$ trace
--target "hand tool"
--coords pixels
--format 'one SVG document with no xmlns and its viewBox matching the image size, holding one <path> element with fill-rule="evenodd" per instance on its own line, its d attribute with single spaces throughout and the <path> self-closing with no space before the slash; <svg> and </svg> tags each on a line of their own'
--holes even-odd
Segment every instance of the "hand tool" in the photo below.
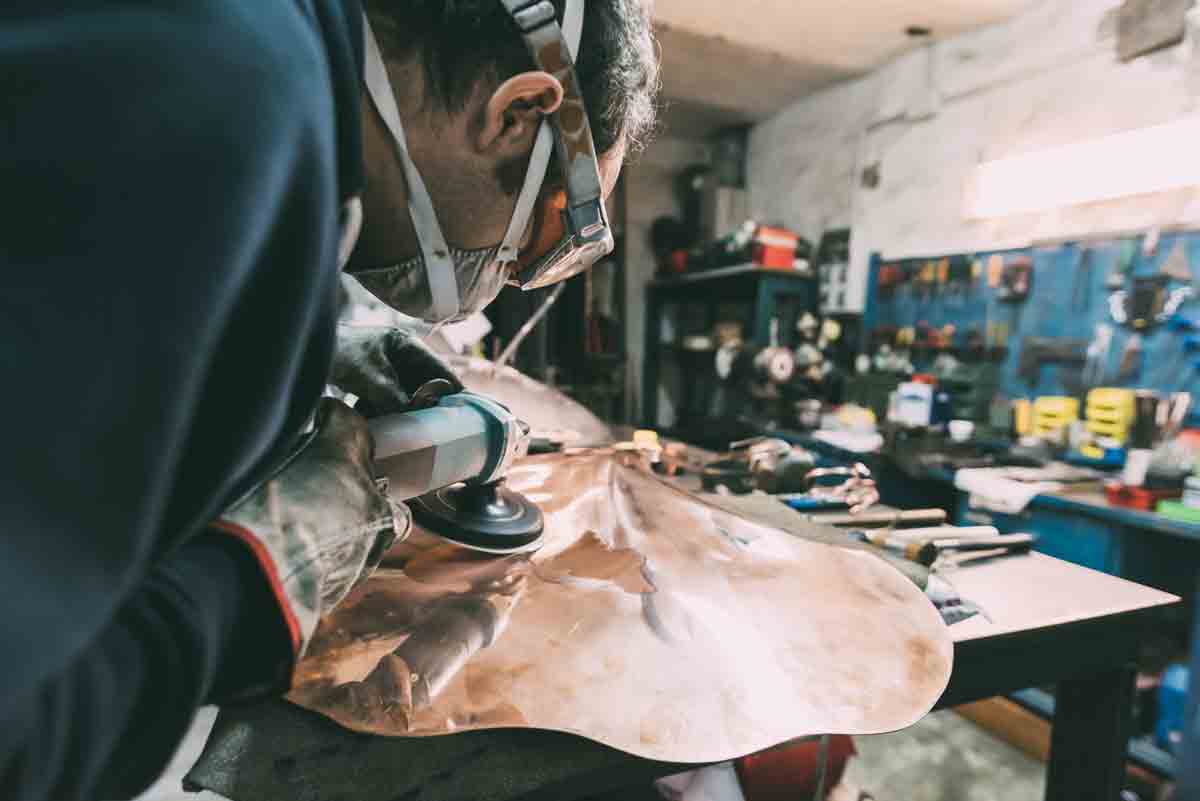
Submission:
<svg viewBox="0 0 1200 801">
<path fill-rule="evenodd" d="M 903 529 L 907 526 L 920 525 L 934 525 L 945 522 L 947 515 L 943 509 L 925 509 L 921 510 L 863 512 L 859 514 L 839 513 L 818 513 L 806 515 L 809 520 L 836 527 L 878 528 Z"/>
<path fill-rule="evenodd" d="M 883 545 L 886 538 L 897 544 L 907 544 L 917 540 L 926 541 L 935 541 L 943 539 L 957 539 L 994 538 L 1000 534 L 999 530 L 993 526 L 987 525 L 966 526 L 944 525 L 904 529 L 899 531 L 883 532 L 871 535 L 872 542 Z"/>
<path fill-rule="evenodd" d="M 916 281 L 922 291 L 922 296 L 926 298 L 933 294 L 933 289 L 936 283 L 937 263 L 931 260 L 923 263 L 920 268 Z"/>
<path fill-rule="evenodd" d="M 1118 371 L 1118 381 L 1123 382 L 1128 382 L 1138 375 L 1142 370 L 1143 338 L 1141 333 L 1135 332 L 1129 337 L 1123 350 Z"/>
<path fill-rule="evenodd" d="M 952 294 L 964 301 L 972 283 L 972 260 L 966 256 L 960 255 L 947 259 L 947 281 Z"/>
<path fill-rule="evenodd" d="M 1136 244 L 1131 240 L 1126 239 L 1121 242 L 1119 255 L 1113 269 L 1106 278 L 1105 285 L 1110 291 L 1119 289 L 1124 285 L 1126 275 L 1131 272 L 1136 254 Z"/>
<path fill-rule="evenodd" d="M 1009 555 L 1029 552 L 1038 540 L 1037 535 L 1025 533 L 1014 533 L 989 538 L 945 539 L 927 542 L 921 545 L 915 561 L 928 566 L 934 565 L 938 558 L 948 553 L 992 551 L 1002 551 Z"/>
<path fill-rule="evenodd" d="M 776 498 L 790 507 L 799 511 L 848 508 L 855 510 L 869 506 L 877 501 L 879 496 L 871 477 L 871 470 L 861 463 L 857 463 L 852 466 L 810 469 L 805 475 L 803 483 L 806 492 L 775 494 Z M 825 485 L 818 486 L 819 481 L 831 477 L 845 478 L 845 481 L 835 486 Z"/>
<path fill-rule="evenodd" d="M 1091 293 L 1094 260 L 1092 250 L 1084 249 L 1080 255 L 1073 286 L 1071 307 L 1074 311 L 1083 312 L 1090 310 L 1092 291 Z"/>
<path fill-rule="evenodd" d="M 880 267 L 877 280 L 877 287 L 879 294 L 886 296 L 890 296 L 903 281 L 903 274 L 901 268 L 896 265 L 884 265 Z"/>
<path fill-rule="evenodd" d="M 1180 282 L 1189 283 L 1193 281 L 1186 245 L 1183 239 L 1178 239 L 1171 252 L 1160 267 L 1160 274 Z"/>
<path fill-rule="evenodd" d="M 929 544 L 947 540 L 965 541 L 984 540 L 995 543 L 1000 532 L 993 526 L 958 527 L 951 525 L 933 527 L 908 529 L 899 531 L 879 530 L 868 532 L 860 530 L 854 532 L 852 536 L 875 546 L 897 553 L 915 561 L 920 549 Z"/>
<path fill-rule="evenodd" d="M 1018 534 L 918 540 L 911 540 L 887 538 L 880 546 L 870 535 L 862 531 L 854 531 L 851 536 L 862 541 L 867 542 L 903 556 L 907 559 L 929 567 L 946 552 L 979 551 L 995 551 L 1009 553 L 1028 552 L 1037 541 L 1036 535 L 1028 534 Z"/>
<path fill-rule="evenodd" d="M 1018 369 L 1018 373 L 1032 388 L 1036 388 L 1040 375 L 1041 366 L 1048 363 L 1081 365 L 1086 363 L 1088 347 L 1092 344 L 1087 340 L 1080 340 L 1034 337 L 1027 337 L 1024 341 Z"/>
<path fill-rule="evenodd" d="M 1172 438 L 1178 434 L 1182 427 L 1192 406 L 1192 394 L 1187 392 L 1176 392 L 1161 400 L 1156 415 L 1156 423 L 1160 440 L 1164 440 Z"/>
<path fill-rule="evenodd" d="M 845 497 L 832 497 L 823 493 L 784 493 L 773 496 L 794 510 L 812 512 L 812 511 L 845 509 L 850 505 Z"/>
<path fill-rule="evenodd" d="M 987 283 L 989 288 L 996 289 L 1000 286 L 1002 279 L 1004 264 L 1003 256 L 997 254 L 993 254 L 988 258 L 986 272 L 987 270 Z"/>
<path fill-rule="evenodd" d="M 1087 389 L 1097 387 L 1104 383 L 1113 334 L 1113 328 L 1106 324 L 1100 324 L 1095 327 L 1095 334 L 1086 351 L 1086 362 L 1082 378 L 1082 382 Z"/>
<path fill-rule="evenodd" d="M 1021 302 L 1027 299 L 1031 292 L 1033 277 L 1033 264 L 1031 259 L 1027 257 L 1020 257 L 1004 265 L 1001 277 L 1001 282 L 997 292 L 997 299 L 1002 302 L 1011 303 Z"/>
<path fill-rule="evenodd" d="M 1194 296 L 1195 291 L 1191 285 L 1169 290 L 1169 278 L 1160 273 L 1152 276 L 1133 277 L 1129 291 L 1119 288 L 1109 295 L 1109 309 L 1111 318 L 1118 324 L 1139 331 L 1148 330 L 1160 324 L 1170 322 L 1176 315 L 1180 307 Z"/>
<path fill-rule="evenodd" d="M 1142 240 L 1141 247 L 1142 254 L 1144 258 L 1151 258 L 1157 254 L 1162 232 L 1159 227 L 1151 227 L 1145 234 Z"/>
<path fill-rule="evenodd" d="M 511 553 L 539 547 L 544 524 L 541 510 L 525 497 L 504 487 L 503 478 L 515 460 L 527 453 L 529 428 L 504 406 L 488 398 L 468 392 L 445 394 L 450 382 L 429 382 L 414 394 L 414 409 L 370 420 L 370 428 L 375 441 L 376 474 L 388 480 L 388 493 L 394 500 L 408 501 L 417 522 L 429 531 L 464 547 L 494 553 Z"/>
</svg>

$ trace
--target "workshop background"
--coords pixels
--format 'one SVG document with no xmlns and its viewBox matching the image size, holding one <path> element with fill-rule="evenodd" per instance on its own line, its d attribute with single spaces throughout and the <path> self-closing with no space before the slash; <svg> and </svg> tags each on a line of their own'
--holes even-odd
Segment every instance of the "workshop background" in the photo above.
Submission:
<svg viewBox="0 0 1200 801">
<path fill-rule="evenodd" d="M 998 661 L 993 672 L 1044 676 L 1045 682 L 955 706 L 894 734 L 857 738 L 832 798 L 919 801 L 1047 799 L 1083 774 L 1109 772 L 1130 800 L 1200 799 L 1200 734 L 1193 689 L 1200 664 L 1196 609 L 1200 556 L 1200 417 L 1190 399 L 1200 387 L 1200 7 L 1187 0 L 738 0 L 657 0 L 656 25 L 663 57 L 664 121 L 657 139 L 626 168 L 610 205 L 618 248 L 601 266 L 573 279 L 511 358 L 519 370 L 566 393 L 603 419 L 726 456 L 725 472 L 704 472 L 705 489 L 728 494 L 757 487 L 739 440 L 784 440 L 806 467 L 864 466 L 878 484 L 887 532 L 903 511 L 990 543 L 1015 605 L 1070 593 L 1025 577 L 1019 565 L 1027 550 L 1158 591 L 1120 611 L 1104 610 L 1104 589 L 1088 590 L 1067 619 L 1030 616 L 1026 630 L 1054 639 L 1067 631 L 1127 645 L 1135 658 L 1113 657 L 1113 685 L 1079 683 L 1063 700 L 1050 648 L 1025 652 L 1045 670 Z M 495 358 L 552 293 L 505 290 L 482 328 L 445 333 L 447 348 Z M 935 538 L 924 542 L 951 583 L 967 586 L 976 539 L 959 549 Z M 169 774 L 143 801 L 173 799 L 212 722 L 207 714 Z M 771 493 L 803 512 L 847 504 L 772 487 Z M 975 606 L 964 588 L 963 614 L 1002 623 L 1006 608 Z M 1073 745 L 1090 727 L 1120 742 Z M 631 801 L 671 796 L 666 787 L 615 796 Z M 1067 571 L 1063 586 L 1111 587 Z M 1093 746 L 1115 754 L 1112 766 L 1088 762 Z M 1061 714 L 1114 709 L 1111 722 Z M 897 544 L 868 532 L 863 538 L 894 552 Z"/>
<path fill-rule="evenodd" d="M 1007 442 L 1013 401 L 1074 395 L 1085 419 L 1089 388 L 1194 392 L 1200 369 L 1195 300 L 1181 298 L 1172 318 L 1139 330 L 1110 318 L 1113 288 L 1133 294 L 1135 276 L 1162 287 L 1165 301 L 1200 277 L 1200 201 L 1193 145 L 1155 154 L 1168 180 L 1107 189 L 1058 202 L 1043 177 L 1026 172 L 1014 196 L 980 197 L 983 165 L 1165 126 L 1194 124 L 1200 92 L 1200 13 L 1188 2 L 1075 0 L 951 3 L 729 3 L 665 1 L 657 9 L 664 62 L 665 125 L 657 141 L 624 172 L 622 249 L 623 421 L 718 449 L 734 439 L 770 433 L 819 452 L 823 464 L 847 461 L 858 444 L 848 437 L 820 437 L 802 391 L 771 399 L 740 391 L 757 368 L 741 363 L 774 344 L 795 351 L 794 372 L 826 383 L 822 412 L 849 400 L 873 409 L 887 440 L 872 457 L 886 502 L 902 507 L 940 507 L 957 523 L 1035 534 L 1041 552 L 1177 594 L 1193 605 L 1200 554 L 1200 527 L 1187 511 L 1169 519 L 1150 510 L 1110 512 L 1103 481 L 1122 475 L 1108 466 L 1101 481 L 1075 484 L 1076 500 L 1036 502 L 1013 515 L 997 512 L 954 484 L 954 468 L 999 465 L 996 442 Z M 988 733 L 954 713 L 940 712 L 911 731 L 861 743 L 849 775 L 879 798 L 1035 798 L 1042 793 L 1052 694 L 1035 689 L 1007 703 L 967 711 Z M 1165 797 L 1175 778 L 1180 732 L 1155 725 L 1180 711 L 1192 614 L 1183 612 L 1164 625 L 1143 649 L 1136 745 L 1129 790 L 1144 798 Z M 878 367 L 880 344 L 915 372 L 929 372 L 943 353 L 958 357 L 957 373 L 939 364 L 943 385 L 961 390 L 951 411 L 975 424 L 976 450 L 957 445 L 959 460 L 912 459 L 914 430 L 885 432 L 899 377 Z M 796 274 L 735 274 L 744 263 L 770 261 L 770 235 L 797 236 Z M 792 331 L 805 311 L 840 324 L 842 341 L 812 353 Z M 1008 299 L 1009 276 L 1029 266 L 1028 298 Z M 1136 162 L 1157 139 L 1134 137 L 1117 156 Z M 1069 359 L 1039 361 L 1038 346 L 1078 345 Z M 712 367 L 724 346 L 733 364 L 722 377 Z M 1182 478 L 1160 500 L 1182 505 Z M 873 358 L 868 375 L 856 376 L 856 354 Z M 1092 352 L 1098 328 L 1107 341 L 1102 353 Z M 905 458 L 887 458 L 896 438 Z"/>
</svg>

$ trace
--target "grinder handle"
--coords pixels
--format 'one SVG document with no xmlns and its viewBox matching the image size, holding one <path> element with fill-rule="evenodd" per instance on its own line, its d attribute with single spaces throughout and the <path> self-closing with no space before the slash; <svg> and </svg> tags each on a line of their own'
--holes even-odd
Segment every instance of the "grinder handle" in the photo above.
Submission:
<svg viewBox="0 0 1200 801">
<path fill-rule="evenodd" d="M 442 398 L 438 405 L 373 419 L 369 424 L 375 443 L 375 465 L 378 475 L 388 478 L 390 495 L 397 500 L 407 500 L 459 482 L 491 482 L 503 477 L 514 460 L 523 454 L 528 445 L 528 428 L 503 406 L 484 397 L 464 392 Z"/>
</svg>

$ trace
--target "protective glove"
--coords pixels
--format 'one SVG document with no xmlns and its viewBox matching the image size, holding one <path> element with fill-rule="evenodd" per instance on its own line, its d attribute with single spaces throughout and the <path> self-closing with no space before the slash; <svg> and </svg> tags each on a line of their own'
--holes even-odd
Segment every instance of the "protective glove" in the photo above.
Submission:
<svg viewBox="0 0 1200 801">
<path fill-rule="evenodd" d="M 463 386 L 449 365 L 429 348 L 413 333 L 399 328 L 353 326 L 339 323 L 336 349 L 330 382 L 340 389 L 358 396 L 357 410 L 368 418 L 403 411 L 408 408 L 412 394 L 422 385 L 431 380 L 442 379 L 450 381 L 454 392 L 462 392 Z"/>
<path fill-rule="evenodd" d="M 364 418 L 340 401 L 326 397 L 317 411 L 317 432 L 278 473 L 228 510 L 212 527 L 242 539 L 253 552 L 267 576 L 287 624 L 297 660 L 303 655 L 320 617 L 330 611 L 372 572 L 394 540 L 408 536 L 412 519 L 406 506 L 389 501 L 385 487 L 372 475 L 373 442 Z"/>
</svg>

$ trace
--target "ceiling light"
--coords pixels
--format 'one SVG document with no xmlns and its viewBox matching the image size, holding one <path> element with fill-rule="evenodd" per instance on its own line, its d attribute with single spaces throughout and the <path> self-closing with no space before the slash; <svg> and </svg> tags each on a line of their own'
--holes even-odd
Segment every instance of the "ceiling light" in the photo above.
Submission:
<svg viewBox="0 0 1200 801">
<path fill-rule="evenodd" d="M 982 163 L 974 170 L 973 195 L 967 201 L 967 217 L 985 218 L 1044 211 L 1064 207 L 1131 196 L 1200 186 L 1200 119 L 1189 119 L 1178 122 L 1134 130 L 1078 143 Z"/>
</svg>

